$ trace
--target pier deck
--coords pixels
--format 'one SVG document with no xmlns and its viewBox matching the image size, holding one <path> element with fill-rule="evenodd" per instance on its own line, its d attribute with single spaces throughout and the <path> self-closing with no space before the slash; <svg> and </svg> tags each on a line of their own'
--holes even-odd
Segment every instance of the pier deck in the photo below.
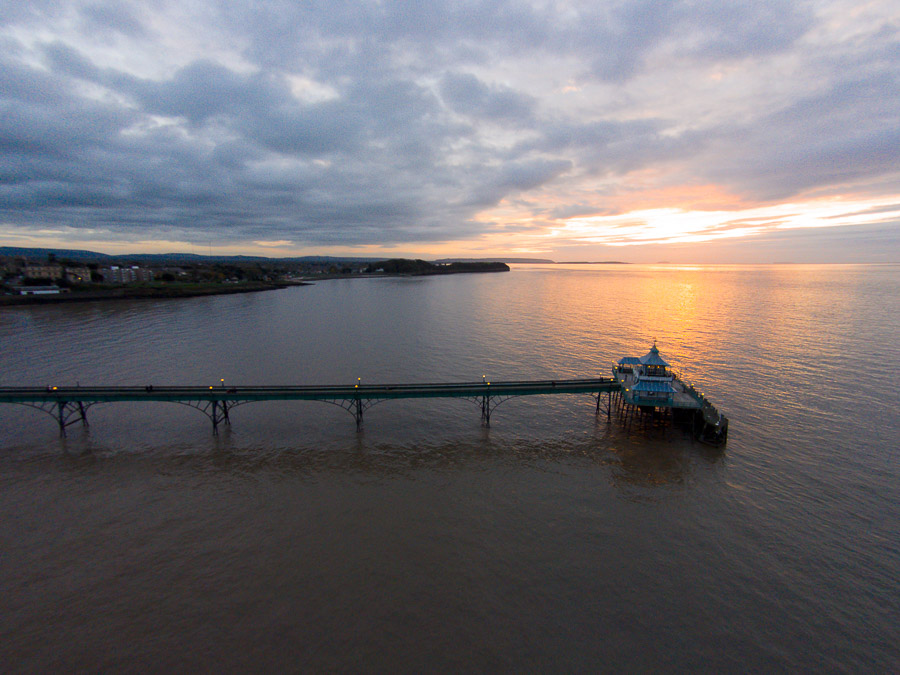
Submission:
<svg viewBox="0 0 900 675">
<path fill-rule="evenodd" d="M 420 398 L 459 398 L 471 400 L 481 407 L 482 422 L 489 426 L 493 408 L 512 397 L 554 394 L 589 394 L 596 397 L 599 411 L 601 394 L 618 392 L 620 387 L 614 378 L 601 378 L 587 379 L 535 380 L 526 381 L 400 384 L 301 386 L 216 386 L 127 386 L 107 387 L 85 386 L 10 387 L 0 388 L 0 403 L 13 403 L 33 407 L 54 416 L 59 424 L 61 435 L 65 435 L 66 427 L 79 421 L 87 425 L 86 410 L 91 406 L 102 403 L 130 401 L 158 401 L 179 403 L 198 409 L 209 417 L 215 433 L 220 423 L 230 424 L 229 411 L 236 406 L 258 401 L 314 400 L 335 404 L 354 415 L 358 430 L 362 429 L 363 411 L 384 400 Z"/>
<path fill-rule="evenodd" d="M 485 396 L 517 396 L 568 393 L 596 393 L 618 390 L 619 384 L 612 378 L 450 383 L 305 386 L 180 386 L 108 387 L 81 386 L 73 387 L 0 387 L 0 402 L 17 403 L 50 402 L 78 402 L 89 403 L 123 401 L 214 401 L 241 402 L 271 400 L 331 400 L 336 398 L 389 399 L 447 397 L 469 398 Z"/>
</svg>

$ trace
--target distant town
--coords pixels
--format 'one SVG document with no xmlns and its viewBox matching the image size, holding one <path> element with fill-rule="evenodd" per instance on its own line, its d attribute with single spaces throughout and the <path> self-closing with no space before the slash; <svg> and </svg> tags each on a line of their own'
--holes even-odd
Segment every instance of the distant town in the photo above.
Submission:
<svg viewBox="0 0 900 675">
<path fill-rule="evenodd" d="M 1 247 L 0 253 L 0 304 L 19 304 L 32 302 L 101 299 L 111 297 L 172 297 L 267 290 L 302 284 L 311 280 L 369 275 L 427 275 L 456 273 L 509 271 L 508 265 L 500 261 L 429 261 L 400 259 L 383 260 L 356 258 L 345 259 L 324 257 L 273 259 L 258 257 L 218 257 L 177 254 L 112 256 L 92 252 Z"/>
</svg>

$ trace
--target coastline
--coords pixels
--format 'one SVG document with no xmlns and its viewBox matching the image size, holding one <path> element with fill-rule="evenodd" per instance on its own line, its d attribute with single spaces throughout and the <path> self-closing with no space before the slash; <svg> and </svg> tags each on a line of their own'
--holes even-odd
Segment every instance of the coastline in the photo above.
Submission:
<svg viewBox="0 0 900 675">
<path fill-rule="evenodd" d="M 365 279 L 418 276 L 438 276 L 452 274 L 490 273 L 510 271 L 506 264 L 462 263 L 426 269 L 416 269 L 409 271 L 389 271 L 366 274 L 325 274 L 314 276 L 305 276 L 296 281 L 252 282 L 232 285 L 218 283 L 214 284 L 196 284 L 152 286 L 124 286 L 110 289 L 74 291 L 41 295 L 0 295 L 0 307 L 57 304 L 94 301 L 148 299 L 172 299 L 278 290 L 286 287 L 312 285 L 317 281 L 340 279 Z"/>
<path fill-rule="evenodd" d="M 49 304 L 106 300 L 152 299 L 171 299 L 277 290 L 296 285 L 309 285 L 303 282 L 269 282 L 267 283 L 251 283 L 231 286 L 222 284 L 209 285 L 193 284 L 188 287 L 169 286 L 161 287 L 124 287 L 112 289 L 73 292 L 44 295 L 0 295 L 0 307 Z"/>
</svg>

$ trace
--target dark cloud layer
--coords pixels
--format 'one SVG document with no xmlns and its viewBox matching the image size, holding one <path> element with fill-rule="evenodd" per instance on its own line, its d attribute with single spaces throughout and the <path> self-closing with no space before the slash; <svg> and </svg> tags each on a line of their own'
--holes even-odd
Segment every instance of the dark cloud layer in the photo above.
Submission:
<svg viewBox="0 0 900 675">
<path fill-rule="evenodd" d="M 529 231 L 549 216 L 608 213 L 605 202 L 586 203 L 585 194 L 605 194 L 651 168 L 689 185 L 715 183 L 744 201 L 789 199 L 797 195 L 895 183 L 900 153 L 897 28 L 889 19 L 872 19 L 865 43 L 842 42 L 837 50 L 815 42 L 830 3 L 631 0 L 611 3 L 433 2 L 210 2 L 186 8 L 173 4 L 154 10 L 135 2 L 3 3 L 0 72 L 0 223 L 25 228 L 68 227 L 109 237 L 233 243 L 282 239 L 300 246 L 415 245 L 477 238 L 494 232 Z M 554 194 L 553 204 L 534 209 L 534 224 L 499 225 L 478 215 L 502 203 Z M 718 69 L 744 76 L 758 98 L 721 97 L 702 80 Z M 781 59 L 807 64 L 794 73 L 796 94 L 779 82 L 768 98 L 763 78 Z M 677 76 L 687 77 L 683 93 L 667 105 L 651 92 L 670 89 Z M 144 64 L 134 54 L 159 55 Z"/>
</svg>

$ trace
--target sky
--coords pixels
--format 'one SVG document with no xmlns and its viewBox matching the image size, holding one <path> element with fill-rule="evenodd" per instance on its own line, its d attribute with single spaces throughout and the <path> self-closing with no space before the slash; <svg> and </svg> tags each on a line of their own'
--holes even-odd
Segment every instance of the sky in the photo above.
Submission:
<svg viewBox="0 0 900 675">
<path fill-rule="evenodd" d="M 479 0 L 291 0 L 184 0 L 126 1 L 0 0 L 0 245 L 89 249 L 109 253 L 143 252 L 398 257 L 532 257 L 566 261 L 733 263 L 773 262 L 900 262 L 900 5 L 894 0 L 633 0 L 580 2 Z"/>
</svg>

